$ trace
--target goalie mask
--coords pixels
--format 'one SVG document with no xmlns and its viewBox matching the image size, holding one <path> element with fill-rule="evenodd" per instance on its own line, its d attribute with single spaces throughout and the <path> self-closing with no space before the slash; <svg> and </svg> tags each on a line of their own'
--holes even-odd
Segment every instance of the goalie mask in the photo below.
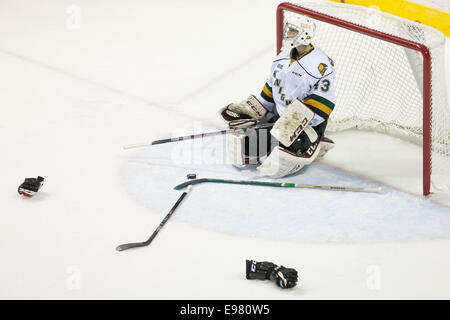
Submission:
<svg viewBox="0 0 450 320">
<path fill-rule="evenodd" d="M 311 44 L 315 32 L 316 26 L 314 21 L 308 18 L 304 18 L 299 21 L 298 25 L 290 23 L 285 23 L 284 34 L 284 38 L 286 42 L 290 44 L 291 47 L 295 47 L 299 45 L 307 45 Z"/>
</svg>

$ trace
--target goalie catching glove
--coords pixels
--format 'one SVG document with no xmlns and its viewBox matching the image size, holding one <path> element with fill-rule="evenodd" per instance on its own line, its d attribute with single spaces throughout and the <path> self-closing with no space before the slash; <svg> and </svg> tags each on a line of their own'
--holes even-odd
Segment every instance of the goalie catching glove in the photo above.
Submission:
<svg viewBox="0 0 450 320">
<path fill-rule="evenodd" d="M 254 279 L 265 280 L 271 280 L 275 282 L 279 287 L 284 288 L 291 288 L 295 286 L 298 280 L 298 274 L 296 270 L 292 268 L 286 268 L 283 266 L 277 266 L 276 264 L 266 261 L 262 262 L 258 262 L 254 260 L 246 260 L 246 278 L 250 280 Z"/>
<path fill-rule="evenodd" d="M 248 98 L 240 103 L 233 103 L 226 106 L 220 109 L 219 113 L 222 118 L 230 128 L 246 128 L 254 125 L 267 113 L 267 109 L 262 105 L 254 95 L 250 95 Z"/>
</svg>

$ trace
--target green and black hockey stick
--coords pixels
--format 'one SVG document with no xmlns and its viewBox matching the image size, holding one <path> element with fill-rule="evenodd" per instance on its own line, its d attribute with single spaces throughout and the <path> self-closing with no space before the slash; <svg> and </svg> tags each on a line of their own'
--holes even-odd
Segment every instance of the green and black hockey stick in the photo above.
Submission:
<svg viewBox="0 0 450 320">
<path fill-rule="evenodd" d="M 272 187 L 295 188 L 303 188 L 320 189 L 340 191 L 369 192 L 381 193 L 382 187 L 375 188 L 355 187 L 341 186 L 319 185 L 304 184 L 281 182 L 273 182 L 257 181 L 235 180 L 220 179 L 206 178 L 200 178 L 202 179 L 189 180 L 174 187 L 175 190 L 180 190 L 186 187 L 196 184 L 208 182 L 217 183 L 237 184 L 244 185 L 267 186 Z"/>
</svg>

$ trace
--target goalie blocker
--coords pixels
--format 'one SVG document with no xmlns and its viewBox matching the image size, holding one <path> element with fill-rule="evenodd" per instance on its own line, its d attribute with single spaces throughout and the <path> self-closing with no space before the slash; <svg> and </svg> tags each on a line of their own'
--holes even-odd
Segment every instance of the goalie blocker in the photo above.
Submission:
<svg viewBox="0 0 450 320">
<path fill-rule="evenodd" d="M 327 151 L 331 149 L 334 145 L 333 141 L 325 137 L 324 134 L 327 124 L 326 120 L 313 127 L 310 124 L 315 115 L 308 107 L 299 100 L 295 100 L 288 107 L 281 117 L 268 112 L 259 122 L 273 122 L 274 124 L 271 130 L 265 128 L 263 129 L 249 130 L 241 129 L 227 136 L 227 151 L 228 159 L 234 166 L 242 168 L 250 164 L 262 164 L 257 168 L 263 175 L 267 175 L 274 178 L 279 178 L 299 171 L 303 166 L 311 163 L 315 160 L 323 157 Z"/>
</svg>

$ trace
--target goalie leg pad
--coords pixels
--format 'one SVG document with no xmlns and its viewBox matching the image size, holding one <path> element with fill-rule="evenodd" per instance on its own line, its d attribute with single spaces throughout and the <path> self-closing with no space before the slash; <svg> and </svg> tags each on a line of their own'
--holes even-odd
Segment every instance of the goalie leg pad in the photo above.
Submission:
<svg viewBox="0 0 450 320">
<path fill-rule="evenodd" d="M 270 133 L 282 144 L 288 148 L 299 136 L 305 129 L 308 136 L 311 135 L 310 140 L 315 141 L 318 137 L 316 132 L 311 127 L 307 128 L 314 117 L 314 112 L 299 100 L 297 99 L 290 104 L 279 119 L 275 123 Z"/>
<path fill-rule="evenodd" d="M 326 153 L 334 147 L 334 142 L 330 139 L 326 137 L 322 137 L 319 142 L 321 147 L 320 148 L 319 153 L 317 157 L 317 160 L 319 160 L 323 158 Z"/>
<path fill-rule="evenodd" d="M 318 143 L 313 143 L 311 147 L 302 154 L 298 155 L 283 148 L 278 146 L 274 148 L 272 152 L 257 169 L 259 170 L 262 175 L 266 175 L 275 178 L 281 178 L 299 171 L 306 165 L 311 164 L 317 157 L 320 151 L 321 145 Z"/>
<path fill-rule="evenodd" d="M 308 126 L 305 129 L 299 136 L 296 141 L 293 142 L 290 147 L 286 148 L 288 150 L 294 153 L 299 154 L 304 152 L 311 147 L 311 145 L 318 141 L 323 139 L 323 136 L 327 125 L 327 121 L 323 121 L 322 123 L 314 127 Z"/>
</svg>

